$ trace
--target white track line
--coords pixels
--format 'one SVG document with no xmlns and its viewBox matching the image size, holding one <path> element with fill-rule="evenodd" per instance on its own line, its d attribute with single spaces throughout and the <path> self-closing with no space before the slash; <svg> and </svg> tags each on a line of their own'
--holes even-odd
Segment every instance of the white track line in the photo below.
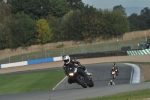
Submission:
<svg viewBox="0 0 150 100">
<path fill-rule="evenodd" d="M 52 90 L 56 90 L 55 89 L 61 82 L 65 80 L 66 77 L 67 79 L 67 76 L 57 84 Z"/>
</svg>

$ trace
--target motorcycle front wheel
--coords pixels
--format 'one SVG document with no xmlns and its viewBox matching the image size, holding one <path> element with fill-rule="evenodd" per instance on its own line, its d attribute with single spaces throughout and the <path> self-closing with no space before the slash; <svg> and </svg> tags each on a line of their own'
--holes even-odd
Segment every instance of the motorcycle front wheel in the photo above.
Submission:
<svg viewBox="0 0 150 100">
<path fill-rule="evenodd" d="M 87 88 L 87 84 L 86 84 L 83 76 L 79 76 L 81 77 L 77 76 L 76 79 L 79 85 L 80 84 L 83 88 Z"/>
<path fill-rule="evenodd" d="M 90 79 L 90 83 L 89 87 L 93 87 L 94 86 L 94 82 L 91 80 Z"/>
</svg>

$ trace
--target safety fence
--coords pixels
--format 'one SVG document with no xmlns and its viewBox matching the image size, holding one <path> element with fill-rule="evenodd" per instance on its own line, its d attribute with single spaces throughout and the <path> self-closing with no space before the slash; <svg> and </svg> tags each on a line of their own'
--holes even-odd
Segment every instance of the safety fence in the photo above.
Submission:
<svg viewBox="0 0 150 100">
<path fill-rule="evenodd" d="M 127 55 L 130 56 L 139 55 L 143 55 L 150 54 L 150 49 L 145 49 L 143 50 L 133 50 L 127 51 Z"/>
<path fill-rule="evenodd" d="M 138 50 L 122 51 L 116 51 L 100 52 L 92 53 L 78 54 L 74 54 L 70 55 L 71 57 L 79 59 L 87 58 L 100 57 L 104 57 L 108 56 L 106 57 L 113 56 L 126 56 L 126 55 L 130 56 L 137 55 L 143 55 L 150 54 L 150 49 L 147 49 L 143 50 Z M 21 66 L 30 65 L 44 63 L 58 61 L 62 61 L 62 56 L 58 56 L 58 57 L 45 58 L 41 59 L 31 60 L 18 62 L 3 64 L 0 65 L 0 68 L 5 68 L 14 67 Z"/>
<path fill-rule="evenodd" d="M 0 65 L 0 68 L 4 68 L 13 67 L 22 66 L 36 64 L 44 63 L 57 61 L 61 61 L 63 56 L 64 55 L 56 57 L 44 58 L 40 59 L 30 60 L 18 62 L 11 63 L 3 64 Z M 126 51 L 109 51 L 107 52 L 99 52 L 91 53 L 77 54 L 73 54 L 69 56 L 72 58 L 80 59 L 87 58 L 92 58 L 99 57 L 114 56 L 126 56 L 127 55 Z"/>
<path fill-rule="evenodd" d="M 139 46 L 140 43 L 145 43 L 146 41 L 146 37 L 150 36 L 150 30 L 147 30 L 143 31 L 138 31 L 126 33 L 121 37 L 118 37 L 118 36 L 111 39 L 103 39 L 100 37 L 96 38 L 98 39 L 92 39 L 94 40 L 89 42 L 85 41 L 64 41 L 53 43 L 49 43 L 42 45 L 32 45 L 28 47 L 24 48 L 20 47 L 16 49 L 10 49 L 0 50 L 0 64 L 12 63 L 16 62 L 32 60 L 37 59 L 49 58 L 54 57 L 60 56 L 68 54 L 80 54 L 98 52 L 115 51 L 115 50 L 118 51 L 122 49 L 122 47 L 126 46 L 130 46 L 132 50 L 135 49 L 140 49 Z"/>
</svg>

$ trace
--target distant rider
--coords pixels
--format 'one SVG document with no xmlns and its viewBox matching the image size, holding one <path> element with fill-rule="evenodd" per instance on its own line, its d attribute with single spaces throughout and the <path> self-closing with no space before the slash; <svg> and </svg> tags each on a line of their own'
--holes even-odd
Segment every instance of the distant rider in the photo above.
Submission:
<svg viewBox="0 0 150 100">
<path fill-rule="evenodd" d="M 118 76 L 119 71 L 117 66 L 115 62 L 114 63 L 112 69 L 115 69 L 116 71 L 116 76 Z"/>
<path fill-rule="evenodd" d="M 114 61 L 113 67 L 116 69 L 118 69 L 118 68 L 115 62 Z"/>
<path fill-rule="evenodd" d="M 114 71 L 116 75 L 116 73 L 114 66 L 111 70 L 111 76 Z"/>
</svg>

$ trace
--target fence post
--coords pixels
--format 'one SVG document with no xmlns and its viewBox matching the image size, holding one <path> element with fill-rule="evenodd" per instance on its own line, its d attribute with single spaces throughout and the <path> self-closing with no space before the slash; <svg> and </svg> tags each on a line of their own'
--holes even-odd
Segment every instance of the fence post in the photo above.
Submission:
<svg viewBox="0 0 150 100">
<path fill-rule="evenodd" d="M 9 58 L 9 64 L 10 62 L 10 56 Z"/>
<path fill-rule="evenodd" d="M 46 56 L 47 53 L 45 48 L 45 58 L 47 58 L 47 54 Z"/>
</svg>

